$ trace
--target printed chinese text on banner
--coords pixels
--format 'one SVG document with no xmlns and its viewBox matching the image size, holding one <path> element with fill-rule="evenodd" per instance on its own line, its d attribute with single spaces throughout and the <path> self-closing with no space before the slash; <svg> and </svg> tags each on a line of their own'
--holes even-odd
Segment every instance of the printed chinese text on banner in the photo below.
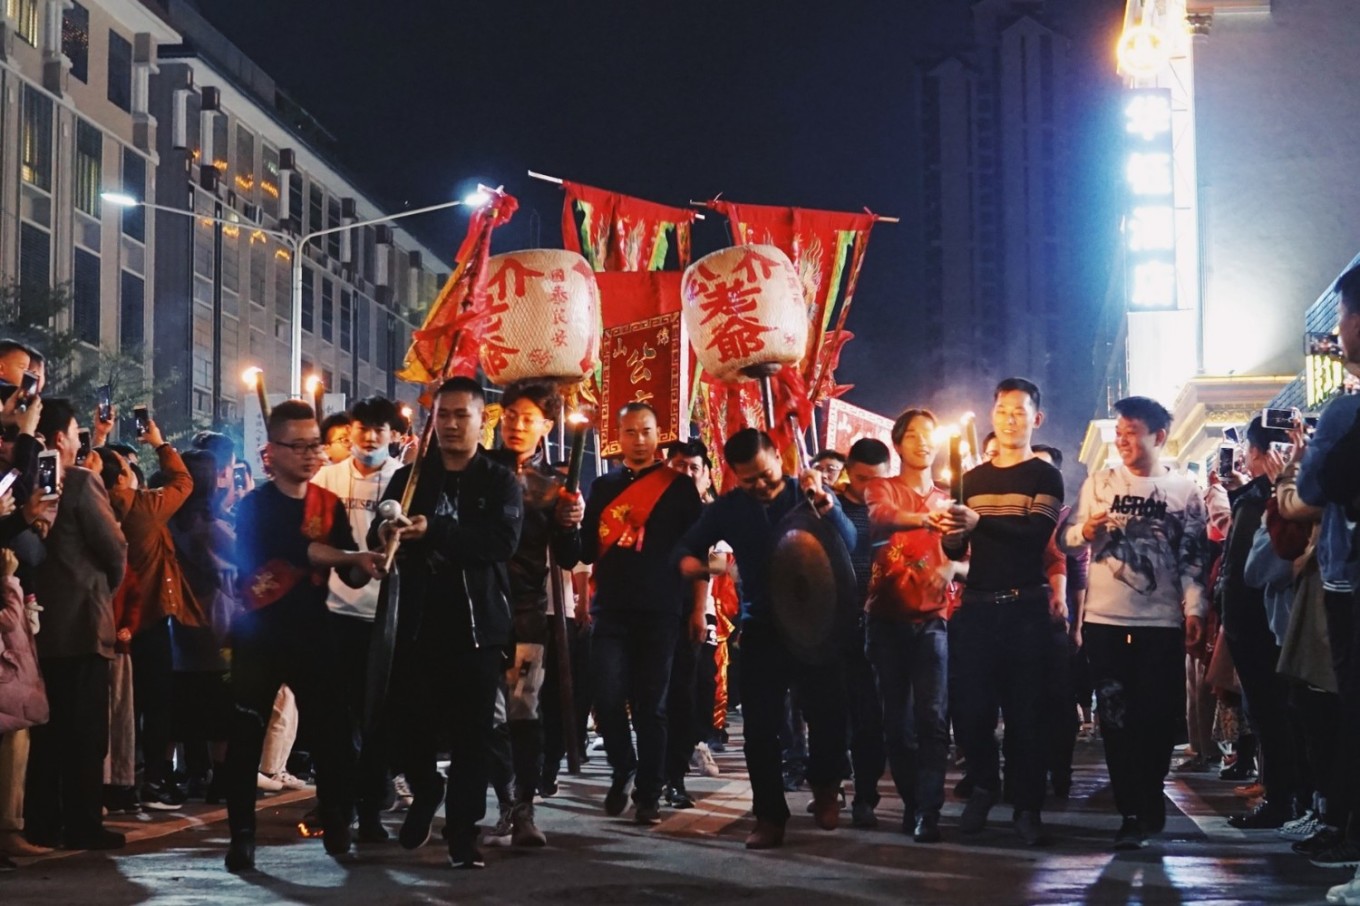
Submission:
<svg viewBox="0 0 1360 906">
<path fill-rule="evenodd" d="M 656 410 L 658 422 L 658 440 L 662 443 L 682 438 L 685 434 L 681 420 L 686 410 L 682 406 L 688 371 L 688 341 L 683 337 L 681 314 L 677 311 L 635 322 L 607 328 L 603 336 L 601 394 L 602 416 L 599 421 L 601 456 L 617 456 L 621 451 L 616 414 L 621 407 L 630 402 L 646 402 Z"/>
<path fill-rule="evenodd" d="M 680 269 L 688 265 L 691 252 L 691 230 L 696 211 L 672 207 L 565 180 L 562 185 L 566 194 L 562 223 L 564 247 L 583 255 L 596 271 L 654 271 L 664 268 L 673 235 Z M 578 212 L 582 219 L 577 223 Z"/>
<path fill-rule="evenodd" d="M 862 438 L 873 438 L 881 441 L 888 447 L 891 457 L 891 472 L 900 471 L 900 459 L 891 437 L 893 420 L 835 398 L 827 401 L 823 447 L 844 453 L 848 452 L 853 443 Z"/>
<path fill-rule="evenodd" d="M 827 335 L 834 317 L 837 331 L 843 331 L 875 216 L 871 213 L 847 213 L 785 207 L 741 204 L 715 199 L 708 205 L 728 218 L 735 244 L 772 244 L 788 254 L 799 273 L 808 310 L 810 327 L 807 348 L 799 370 L 813 403 L 825 397 L 831 381 Z"/>
<path fill-rule="evenodd" d="M 489 319 L 487 300 L 488 263 L 492 231 L 508 222 L 517 208 L 517 199 L 502 191 L 482 188 L 492 196 L 486 204 L 473 211 L 467 234 L 457 254 L 455 268 L 431 305 L 422 326 L 413 332 L 411 345 L 406 355 L 403 370 L 396 375 L 402 380 L 426 386 L 456 375 L 476 375 L 480 347 Z"/>
</svg>

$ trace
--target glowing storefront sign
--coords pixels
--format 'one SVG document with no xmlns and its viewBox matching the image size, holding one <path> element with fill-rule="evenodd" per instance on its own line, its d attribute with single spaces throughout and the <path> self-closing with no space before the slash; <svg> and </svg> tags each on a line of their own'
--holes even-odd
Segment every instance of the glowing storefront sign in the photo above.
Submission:
<svg viewBox="0 0 1360 906">
<path fill-rule="evenodd" d="M 1129 309 L 1139 311 L 1168 311 L 1177 309 L 1176 235 L 1177 229 L 1174 196 L 1174 168 L 1172 150 L 1172 104 L 1169 90 L 1153 88 L 1128 90 L 1124 111 L 1127 153 L 1124 171 L 1127 202 L 1124 224 L 1124 248 L 1126 259 L 1126 298 Z"/>
</svg>

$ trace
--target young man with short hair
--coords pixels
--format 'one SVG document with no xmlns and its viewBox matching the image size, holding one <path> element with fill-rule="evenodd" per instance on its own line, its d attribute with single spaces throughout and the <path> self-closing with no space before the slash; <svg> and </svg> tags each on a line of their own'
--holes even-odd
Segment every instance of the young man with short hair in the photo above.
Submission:
<svg viewBox="0 0 1360 906">
<path fill-rule="evenodd" d="M 955 565 L 944 553 L 935 515 L 950 507 L 949 495 L 932 481 L 937 420 L 929 410 L 909 407 L 895 422 L 891 433 L 902 463 L 898 476 L 871 481 L 865 493 L 876 548 L 867 597 L 867 651 L 874 668 L 882 704 L 889 763 L 895 786 L 904 806 L 902 830 L 923 844 L 942 840 L 939 824 L 948 758 L 948 610 Z"/>
<path fill-rule="evenodd" d="M 667 731 L 666 703 L 673 656 L 686 609 L 671 559 L 675 545 L 700 516 L 701 504 L 695 485 L 657 459 L 658 433 L 656 412 L 644 402 L 626 404 L 619 414 L 623 467 L 593 481 L 580 530 L 580 560 L 593 565 L 596 593 L 592 608 L 592 662 L 597 720 L 614 778 L 605 800 L 606 815 L 618 816 L 626 809 L 629 788 L 636 774 L 635 819 L 640 825 L 660 823 L 659 803 L 664 784 Z M 629 714 L 638 739 L 635 753 L 629 730 Z"/>
<path fill-rule="evenodd" d="M 316 726 L 317 792 L 326 852 L 336 857 L 348 853 L 351 844 L 353 747 L 341 692 L 343 672 L 334 655 L 326 602 L 328 577 L 333 569 L 352 587 L 361 587 L 383 571 L 382 553 L 359 550 L 340 498 L 311 481 L 322 464 L 324 448 L 315 414 L 307 403 L 291 399 L 273 408 L 267 422 L 268 449 L 275 477 L 246 496 L 237 508 L 236 557 L 244 610 L 232 625 L 231 687 L 233 704 L 226 769 L 230 843 L 226 858 L 227 870 L 238 872 L 254 869 L 257 777 L 265 731 L 279 687 L 286 683 L 296 695 L 299 712 Z"/>
<path fill-rule="evenodd" d="M 1115 836 L 1116 849 L 1136 849 L 1165 827 L 1166 807 L 1163 785 L 1184 716 L 1185 652 L 1201 643 L 1208 608 L 1204 588 L 1206 511 L 1201 493 L 1194 480 L 1174 472 L 1160 461 L 1172 422 L 1171 414 L 1156 400 L 1135 396 L 1116 401 L 1115 445 L 1122 464 L 1092 473 L 1084 482 L 1076 510 L 1066 518 L 1060 537 L 1066 550 L 1091 549 L 1090 586 L 1080 623 L 1098 701 L 1107 766 L 1122 824 Z"/>
<path fill-rule="evenodd" d="M 368 658 L 381 587 L 375 582 L 354 589 L 335 573 L 330 576 L 326 603 L 330 612 L 329 621 L 343 673 L 343 695 L 353 733 L 359 744 L 357 753 L 356 800 L 359 843 L 377 843 L 389 839 L 379 817 L 386 792 L 388 756 L 380 732 L 364 726 Z M 400 463 L 388 455 L 393 425 L 398 416 L 394 403 L 376 395 L 356 402 L 347 417 L 346 434 L 350 454 L 338 460 L 328 452 L 331 464 L 323 466 L 311 481 L 336 495 L 344 506 L 354 539 L 366 539 L 377 514 L 377 506 Z"/>
<path fill-rule="evenodd" d="M 321 424 L 321 431 L 327 460 L 329 464 L 339 463 L 350 457 L 352 452 L 350 431 L 352 419 L 348 413 L 337 412 L 325 417 Z"/>
<path fill-rule="evenodd" d="M 957 736 L 977 780 L 959 826 L 964 833 L 980 832 L 1000 790 L 1000 765 L 994 733 L 998 706 L 1003 712 L 1014 761 L 1006 773 L 1013 778 L 1014 804 L 1013 826 L 1024 843 L 1035 846 L 1045 841 L 1040 814 L 1044 798 L 1045 762 L 1041 738 L 1043 689 L 1050 649 L 1051 591 L 1045 572 L 1045 552 L 1052 538 L 1065 491 L 1059 470 L 1035 457 L 1031 445 L 1034 430 L 1044 422 L 1039 388 L 1027 379 L 1012 378 L 1001 381 L 995 390 L 992 421 L 998 444 L 997 455 L 962 476 L 962 500 L 937 516 L 937 525 L 946 532 L 944 550 L 955 561 L 969 557 L 969 576 L 961 604 L 951 619 L 949 644 L 956 680 L 951 690 L 951 707 Z"/>
<path fill-rule="evenodd" d="M 832 831 L 839 823 L 839 787 L 846 748 L 846 724 L 842 662 L 833 656 L 826 664 L 810 665 L 796 658 L 782 638 L 773 620 L 769 571 L 775 529 L 794 508 L 810 503 L 852 550 L 857 536 L 834 496 L 824 487 L 822 473 L 810 468 L 799 478 L 784 476 L 781 458 L 768 434 L 749 427 L 732 435 L 723 447 L 724 458 L 736 477 L 738 485 L 709 506 L 677 546 L 680 573 L 694 585 L 691 631 L 696 638 L 705 632 L 702 586 L 709 578 L 708 551 L 720 541 L 728 541 L 742 570 L 744 597 L 742 624 L 743 665 L 741 675 L 746 761 L 751 783 L 756 826 L 745 842 L 748 849 L 781 847 L 789 812 L 785 799 L 780 762 L 779 727 L 783 721 L 785 696 L 796 685 L 809 728 L 810 754 L 807 778 L 814 792 L 813 817 L 819 827 Z"/>
<path fill-rule="evenodd" d="M 856 544 L 849 552 L 856 577 L 856 604 L 860 611 L 857 632 L 845 651 L 845 677 L 850 723 L 850 749 L 855 795 L 851 804 L 852 826 L 860 828 L 877 827 L 876 808 L 880 800 L 878 784 L 887 766 L 884 733 L 884 716 L 873 667 L 866 653 L 866 618 L 864 610 L 869 594 L 875 539 L 871 538 L 868 489 L 888 474 L 891 462 L 890 450 L 883 442 L 873 438 L 860 438 L 849 448 L 842 475 L 847 479 L 837 492 L 841 508 L 856 530 Z"/>
<path fill-rule="evenodd" d="M 485 415 L 485 393 L 475 379 L 456 377 L 445 381 L 435 393 L 435 435 L 438 447 L 426 453 L 411 502 L 408 526 L 377 522 L 369 531 L 369 545 L 384 544 L 399 535 L 400 607 L 387 703 L 389 738 L 414 797 L 398 837 L 403 848 L 417 849 L 430 840 L 431 824 L 442 799 L 445 806 L 444 836 L 453 869 L 481 869 L 485 863 L 477 845 L 477 822 L 484 818 L 488 770 L 485 741 L 493 726 L 497 690 L 504 666 L 504 653 L 512 638 L 507 565 L 518 546 L 523 516 L 523 494 L 515 475 L 483 453 L 479 445 Z M 383 499 L 401 500 L 414 467 L 405 466 L 394 475 Z M 447 785 L 435 762 L 443 738 L 450 741 Z"/>
<path fill-rule="evenodd" d="M 543 774 L 544 738 L 542 712 L 549 704 L 541 699 L 546 679 L 547 652 L 555 637 L 547 613 L 550 571 L 555 565 L 578 559 L 578 536 L 574 530 L 581 517 L 581 502 L 563 497 L 560 477 L 547 459 L 543 444 L 561 415 L 562 402 L 554 383 L 540 380 L 524 380 L 507 385 L 501 399 L 502 411 L 500 422 L 502 449 L 487 454 L 515 473 L 523 490 L 524 518 L 517 548 L 508 565 L 513 623 L 514 657 L 505 674 L 507 722 L 514 779 L 513 801 L 486 841 L 511 842 L 518 846 L 542 847 L 548 840 L 535 823 L 534 802 Z"/>
</svg>

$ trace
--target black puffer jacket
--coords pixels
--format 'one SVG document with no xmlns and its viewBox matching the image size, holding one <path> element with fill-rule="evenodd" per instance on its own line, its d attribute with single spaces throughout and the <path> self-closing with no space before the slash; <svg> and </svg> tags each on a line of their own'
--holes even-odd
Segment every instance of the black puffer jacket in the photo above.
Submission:
<svg viewBox="0 0 1360 906">
<path fill-rule="evenodd" d="M 473 644 L 478 647 L 504 647 L 512 641 L 507 564 L 518 546 L 523 516 L 522 491 L 515 475 L 479 450 L 460 477 L 455 515 L 434 515 L 445 484 L 446 473 L 436 449 L 424 461 L 410 513 L 428 517 L 429 531 L 421 540 L 404 542 L 399 553 L 401 592 L 398 647 L 414 639 L 425 607 L 437 607 L 449 598 L 466 599 L 470 612 Z M 395 473 L 382 499 L 401 499 L 412 470 L 408 465 Z M 437 587 L 437 579 L 448 574 L 450 566 L 463 578 L 463 588 L 450 590 Z M 369 547 L 377 547 L 380 522 L 375 520 L 368 536 Z M 378 620 L 382 621 L 387 603 L 386 587 L 380 597 Z"/>
</svg>

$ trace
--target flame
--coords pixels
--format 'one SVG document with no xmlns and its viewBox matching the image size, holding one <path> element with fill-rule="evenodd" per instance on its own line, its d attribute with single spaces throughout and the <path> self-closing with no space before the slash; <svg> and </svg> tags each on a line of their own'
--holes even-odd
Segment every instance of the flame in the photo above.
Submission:
<svg viewBox="0 0 1360 906">
<path fill-rule="evenodd" d="M 254 387 L 263 378 L 263 369 L 258 366 L 252 366 L 245 369 L 242 373 L 242 380 L 247 386 Z"/>
</svg>

